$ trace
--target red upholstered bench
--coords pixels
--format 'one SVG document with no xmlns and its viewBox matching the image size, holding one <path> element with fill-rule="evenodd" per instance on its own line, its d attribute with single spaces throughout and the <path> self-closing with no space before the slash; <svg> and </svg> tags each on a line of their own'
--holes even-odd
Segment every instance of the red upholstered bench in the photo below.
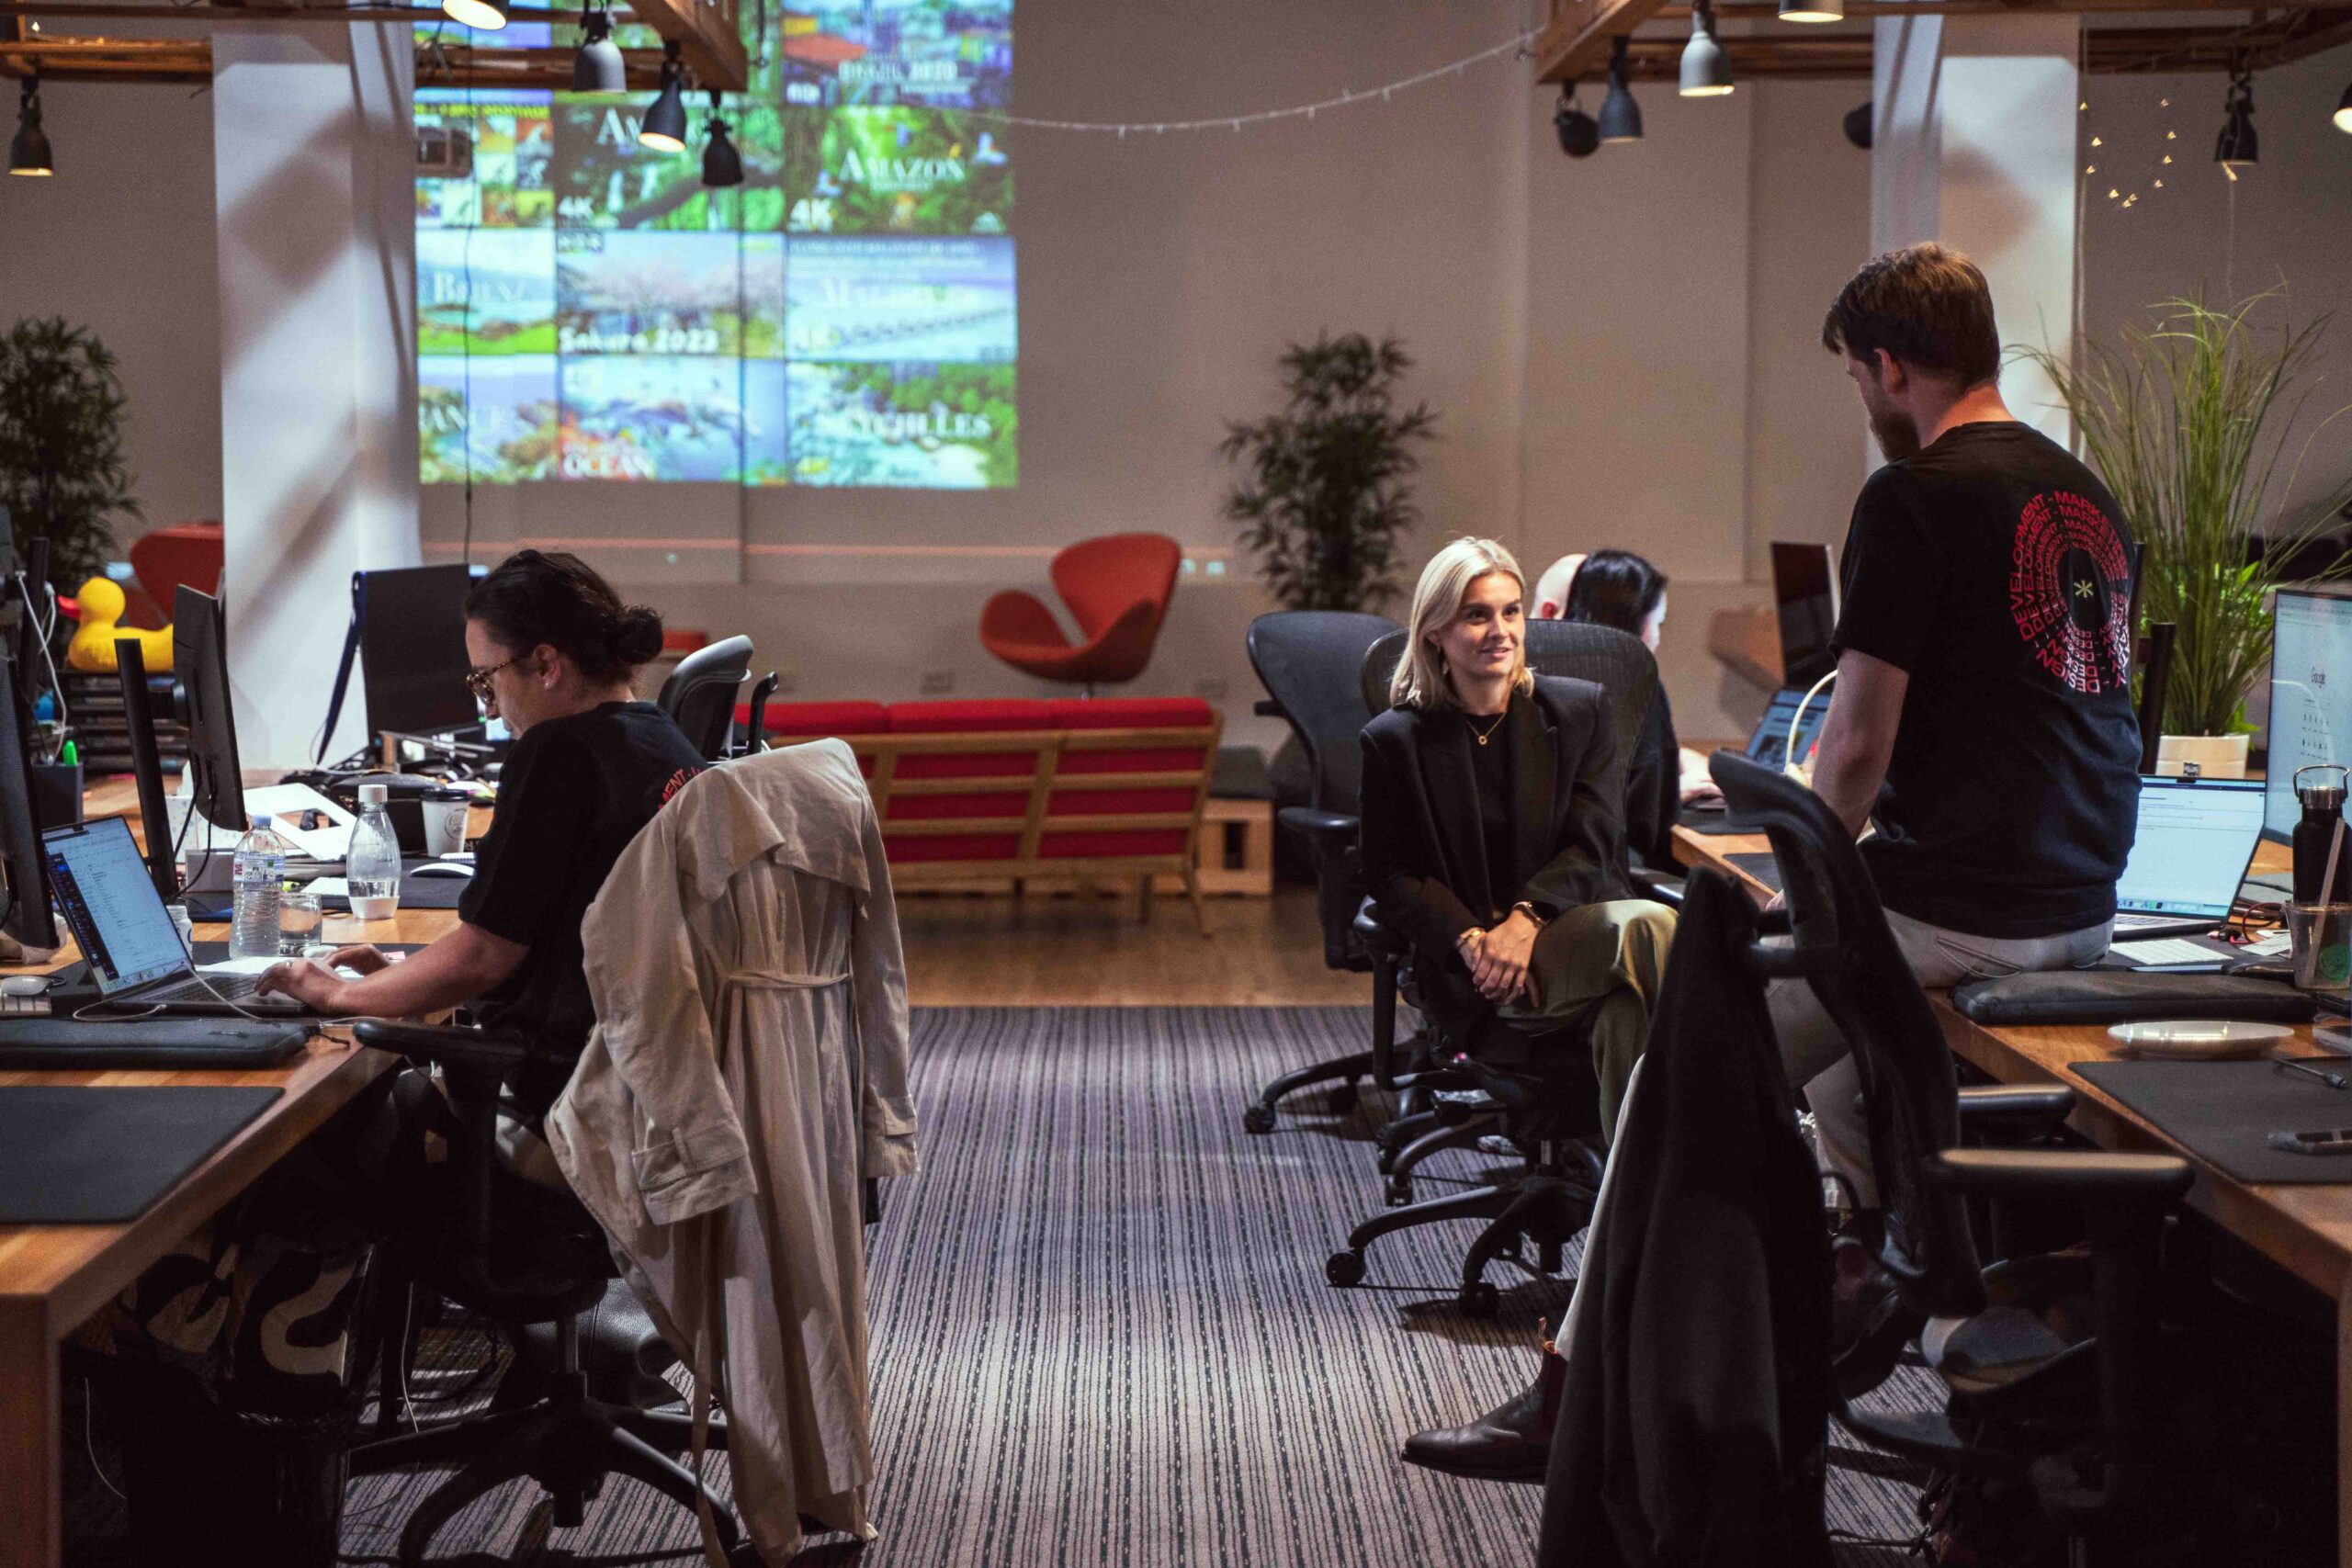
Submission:
<svg viewBox="0 0 2352 1568">
<path fill-rule="evenodd" d="M 772 744 L 837 736 L 856 750 L 879 811 L 895 884 L 907 888 L 1073 874 L 1138 879 L 1148 914 L 1151 877 L 1159 874 L 1181 880 L 1205 931 L 1195 861 L 1203 813 L 1221 729 L 1221 716 L 1204 702 L 1191 697 L 899 703 L 837 702 L 770 705 L 764 722 Z M 736 717 L 748 725 L 748 705 Z"/>
</svg>

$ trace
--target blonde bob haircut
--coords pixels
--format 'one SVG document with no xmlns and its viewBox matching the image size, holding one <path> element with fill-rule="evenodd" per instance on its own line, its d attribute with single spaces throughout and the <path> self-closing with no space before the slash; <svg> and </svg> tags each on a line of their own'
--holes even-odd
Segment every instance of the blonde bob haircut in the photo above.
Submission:
<svg viewBox="0 0 2352 1568">
<path fill-rule="evenodd" d="M 1412 598 L 1408 647 L 1391 682 L 1389 695 L 1393 706 L 1425 709 L 1458 702 L 1447 678 L 1444 661 L 1431 639 L 1458 615 L 1472 585 L 1481 577 L 1498 571 L 1510 577 L 1525 593 L 1525 579 L 1512 554 L 1497 540 L 1464 536 L 1445 546 L 1425 566 Z M 1510 675 L 1511 689 L 1522 694 L 1533 690 L 1533 673 L 1527 668 L 1523 638 Z"/>
</svg>

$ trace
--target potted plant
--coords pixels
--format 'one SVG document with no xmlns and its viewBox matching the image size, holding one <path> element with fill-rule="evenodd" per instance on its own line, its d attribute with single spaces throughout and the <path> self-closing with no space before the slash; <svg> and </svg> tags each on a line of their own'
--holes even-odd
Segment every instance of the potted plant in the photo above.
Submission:
<svg viewBox="0 0 2352 1568">
<path fill-rule="evenodd" d="M 1371 610 L 1395 596 L 1399 538 L 1419 518 L 1407 478 L 1419 467 L 1414 445 L 1430 437 L 1437 417 L 1424 403 L 1399 410 L 1396 383 L 1412 363 L 1397 340 L 1351 333 L 1291 346 L 1280 360 L 1287 400 L 1282 411 L 1254 422 L 1229 422 L 1218 455 L 1243 467 L 1243 476 L 1225 500 L 1225 515 L 1242 525 L 1240 539 L 1257 557 L 1261 575 L 1277 601 L 1289 609 Z"/>
<path fill-rule="evenodd" d="M 138 516 L 121 446 L 120 418 L 126 400 L 114 357 L 93 333 L 57 319 L 19 321 L 0 341 L 0 506 L 11 515 L 17 555 L 36 536 L 49 540 L 51 581 L 71 588 L 101 571 L 114 547 L 113 516 Z"/>
<path fill-rule="evenodd" d="M 2153 307 L 2151 324 L 2128 326 L 2115 345 L 2086 343 L 2079 364 L 2063 364 L 2046 350 L 2023 351 L 2050 378 L 2074 419 L 2085 456 L 2123 507 L 2141 548 L 2141 610 L 2143 623 L 2176 626 L 2159 767 L 2171 773 L 2194 761 L 2205 776 L 2243 777 L 2246 761 L 2245 693 L 2269 660 L 2272 626 L 2271 592 L 2286 578 L 2289 562 L 2352 496 L 2352 479 L 2337 487 L 2297 523 L 2282 523 L 2272 497 L 2291 491 L 2301 457 L 2340 408 L 2304 438 L 2278 485 L 2289 434 L 2318 382 L 2310 367 L 2325 321 L 2269 332 L 2250 318 L 2284 288 L 2273 288 L 2222 310 L 2197 299 L 2170 299 Z M 2340 561 L 2322 574 L 2340 575 Z"/>
</svg>

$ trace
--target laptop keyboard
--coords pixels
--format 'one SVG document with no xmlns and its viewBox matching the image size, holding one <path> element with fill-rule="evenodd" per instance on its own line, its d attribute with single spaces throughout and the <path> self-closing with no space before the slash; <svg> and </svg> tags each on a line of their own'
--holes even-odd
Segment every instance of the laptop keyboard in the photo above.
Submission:
<svg viewBox="0 0 2352 1568">
<path fill-rule="evenodd" d="M 164 1005 L 228 1001 L 243 1004 L 258 1001 L 263 1007 L 285 1007 L 292 1005 L 285 998 L 255 997 L 260 976 L 237 973 L 188 980 L 140 998 L 142 1003 Z"/>
<path fill-rule="evenodd" d="M 2186 937 L 2142 940 L 2129 942 L 2118 942 L 2111 943 L 2111 951 L 2130 964 L 2144 966 L 2222 963 L 2231 955 Z"/>
</svg>

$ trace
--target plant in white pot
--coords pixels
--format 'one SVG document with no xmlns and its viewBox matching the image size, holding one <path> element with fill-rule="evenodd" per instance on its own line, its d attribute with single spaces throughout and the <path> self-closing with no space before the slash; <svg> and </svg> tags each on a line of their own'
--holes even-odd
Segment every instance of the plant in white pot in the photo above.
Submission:
<svg viewBox="0 0 2352 1568">
<path fill-rule="evenodd" d="M 2176 626 L 2158 767 L 2172 773 L 2192 761 L 2205 776 L 2243 777 L 2246 761 L 2245 694 L 2269 660 L 2273 591 L 2285 579 L 2290 560 L 2322 532 L 2352 495 L 2352 477 L 2290 521 L 2279 515 L 2311 445 L 2346 408 L 2335 409 L 2302 439 L 2282 476 L 2287 443 L 2319 380 L 2312 363 L 2326 321 L 2271 331 L 2253 322 L 2256 310 L 2284 295 L 2283 286 L 2220 310 L 2195 299 L 2171 299 L 2152 307 L 2149 324 L 2127 326 L 2115 344 L 2086 343 L 2080 362 L 2069 366 L 2041 349 L 2022 351 L 2051 378 L 2076 424 L 2085 457 L 2120 502 L 2141 547 L 2142 623 Z M 2341 561 L 2322 575 L 2342 575 Z"/>
</svg>

